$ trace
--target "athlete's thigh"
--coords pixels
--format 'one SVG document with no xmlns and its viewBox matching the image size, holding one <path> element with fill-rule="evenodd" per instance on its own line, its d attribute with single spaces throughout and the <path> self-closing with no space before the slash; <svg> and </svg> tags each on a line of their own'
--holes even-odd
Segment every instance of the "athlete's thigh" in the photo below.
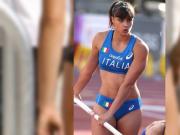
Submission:
<svg viewBox="0 0 180 135">
<path fill-rule="evenodd" d="M 93 117 L 91 120 L 92 135 L 112 135 L 112 133 L 110 132 L 105 128 L 97 122 L 97 119 L 96 121 Z M 98 105 L 96 104 L 94 107 L 94 111 L 98 114 L 100 114 L 106 112 L 106 110 Z M 114 118 L 112 118 L 109 122 L 112 126 L 116 127 L 116 122 Z"/>
<path fill-rule="evenodd" d="M 140 127 L 141 125 L 141 118 L 142 120 L 141 110 L 136 110 L 134 111 L 129 113 L 124 116 L 119 120 L 118 119 L 117 125 L 117 129 L 123 133 L 123 134 L 128 135 L 137 135 Z"/>
</svg>

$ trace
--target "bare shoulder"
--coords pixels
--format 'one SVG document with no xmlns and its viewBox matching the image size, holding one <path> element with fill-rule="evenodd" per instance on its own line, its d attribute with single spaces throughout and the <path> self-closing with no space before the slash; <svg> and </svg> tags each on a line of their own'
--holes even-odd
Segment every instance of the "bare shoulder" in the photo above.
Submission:
<svg viewBox="0 0 180 135">
<path fill-rule="evenodd" d="M 148 46 L 141 38 L 137 37 L 136 36 L 137 39 L 135 44 L 134 51 L 139 53 L 139 52 L 143 53 L 144 51 L 144 54 L 148 54 L 149 52 L 149 47 Z"/>
<path fill-rule="evenodd" d="M 96 48 L 100 49 L 108 33 L 108 31 L 104 31 L 102 32 L 98 32 L 94 37 L 92 45 L 94 47 L 98 47 Z"/>
</svg>

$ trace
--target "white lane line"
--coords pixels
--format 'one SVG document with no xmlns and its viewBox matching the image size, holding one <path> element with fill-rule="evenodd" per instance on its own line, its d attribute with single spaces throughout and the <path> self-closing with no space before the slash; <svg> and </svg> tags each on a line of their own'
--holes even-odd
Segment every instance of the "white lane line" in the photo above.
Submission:
<svg viewBox="0 0 180 135">
<path fill-rule="evenodd" d="M 165 119 L 165 115 L 156 113 L 157 112 L 143 112 L 142 115 L 146 117 L 158 119 Z"/>
<path fill-rule="evenodd" d="M 142 105 L 142 110 L 148 111 L 159 112 L 163 112 L 161 113 L 165 112 L 165 107 L 160 105 Z"/>
<path fill-rule="evenodd" d="M 155 112 L 164 113 L 165 111 L 165 107 L 161 105 L 142 105 L 142 110 L 145 111 L 151 111 Z M 85 100 L 82 101 L 87 105 L 91 107 L 95 104 L 95 101 Z"/>
</svg>

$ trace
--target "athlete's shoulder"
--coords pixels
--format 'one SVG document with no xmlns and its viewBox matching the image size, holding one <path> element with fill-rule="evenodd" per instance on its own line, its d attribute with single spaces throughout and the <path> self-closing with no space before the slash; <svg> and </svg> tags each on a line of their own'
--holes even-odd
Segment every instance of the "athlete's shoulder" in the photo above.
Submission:
<svg viewBox="0 0 180 135">
<path fill-rule="evenodd" d="M 149 47 L 148 46 L 140 37 L 136 36 L 135 35 L 136 39 L 136 44 L 135 42 L 136 46 L 135 44 L 135 49 L 140 50 L 138 49 L 143 49 L 147 54 L 149 51 Z"/>
<path fill-rule="evenodd" d="M 104 40 L 107 35 L 109 31 L 104 31 L 102 32 L 95 33 L 97 34 L 95 36 L 94 39 L 99 40 Z"/>
<path fill-rule="evenodd" d="M 93 39 L 93 47 L 94 45 L 99 48 L 100 48 L 104 41 L 109 31 L 102 31 L 104 32 L 100 32 L 96 33 L 96 34 Z"/>
</svg>

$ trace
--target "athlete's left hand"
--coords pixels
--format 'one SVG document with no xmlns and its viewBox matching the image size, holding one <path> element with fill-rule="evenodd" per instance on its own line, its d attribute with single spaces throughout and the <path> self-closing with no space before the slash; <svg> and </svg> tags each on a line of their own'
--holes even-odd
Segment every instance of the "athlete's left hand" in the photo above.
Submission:
<svg viewBox="0 0 180 135">
<path fill-rule="evenodd" d="M 111 115 L 108 111 L 104 113 L 99 115 L 99 119 L 98 120 L 99 124 L 103 125 L 104 123 L 110 121 L 113 117 L 112 113 Z"/>
</svg>

